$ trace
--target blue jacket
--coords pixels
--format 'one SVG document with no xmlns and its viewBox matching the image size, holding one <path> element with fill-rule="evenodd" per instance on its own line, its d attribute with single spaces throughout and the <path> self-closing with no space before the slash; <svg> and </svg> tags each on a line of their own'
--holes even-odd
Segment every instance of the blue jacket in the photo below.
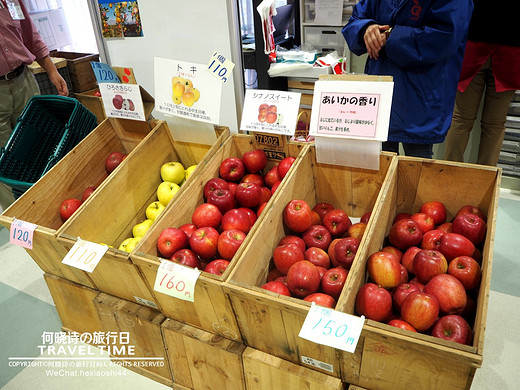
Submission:
<svg viewBox="0 0 520 390">
<path fill-rule="evenodd" d="M 370 58 L 366 62 L 365 73 L 373 75 L 392 75 L 394 80 L 394 88 L 388 140 L 397 142 L 434 144 L 443 142 L 446 134 L 450 126 L 469 24 L 473 9 L 473 2 L 469 0 L 361 0 L 354 8 L 352 16 L 342 32 L 350 50 L 358 56 L 367 52 L 363 37 L 365 31 L 369 24 L 389 25 L 393 28 L 385 46 L 380 52 L 378 61 Z"/>
</svg>

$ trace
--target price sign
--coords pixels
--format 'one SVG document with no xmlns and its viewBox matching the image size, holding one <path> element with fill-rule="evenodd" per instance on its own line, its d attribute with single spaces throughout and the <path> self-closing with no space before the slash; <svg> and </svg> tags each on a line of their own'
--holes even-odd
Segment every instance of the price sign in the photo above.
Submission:
<svg viewBox="0 0 520 390">
<path fill-rule="evenodd" d="M 325 345 L 352 353 L 355 351 L 361 333 L 365 318 L 351 315 L 316 305 L 313 302 L 298 336 L 319 344 Z"/>
<path fill-rule="evenodd" d="M 229 60 L 221 54 L 215 51 L 212 56 L 208 64 L 208 68 L 207 69 L 211 74 L 225 83 L 231 75 L 235 64 Z"/>
<path fill-rule="evenodd" d="M 194 269 L 177 264 L 167 260 L 161 260 L 161 264 L 158 269 L 154 286 L 154 290 L 183 300 L 194 302 L 194 295 L 195 285 L 200 273 L 199 269 Z"/>
<path fill-rule="evenodd" d="M 128 119 L 141 121 L 145 121 L 144 107 L 139 85 L 135 84 L 107 83 L 103 83 L 98 86 L 101 94 L 106 116 L 110 117 Z"/>
<path fill-rule="evenodd" d="M 92 273 L 99 262 L 108 249 L 108 246 L 82 240 L 78 238 L 78 239 L 71 249 L 63 259 L 62 263 Z"/>
<path fill-rule="evenodd" d="M 10 229 L 10 244 L 21 246 L 28 249 L 33 249 L 33 235 L 37 225 L 20 220 L 14 219 Z"/>
<path fill-rule="evenodd" d="M 98 84 L 103 83 L 120 83 L 120 80 L 116 72 L 107 64 L 99 62 L 90 62 L 95 75 Z"/>
</svg>

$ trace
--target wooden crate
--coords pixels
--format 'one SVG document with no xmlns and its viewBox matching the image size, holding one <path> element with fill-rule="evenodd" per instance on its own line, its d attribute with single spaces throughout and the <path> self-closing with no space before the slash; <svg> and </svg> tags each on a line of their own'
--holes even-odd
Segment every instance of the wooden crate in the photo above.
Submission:
<svg viewBox="0 0 520 390">
<path fill-rule="evenodd" d="M 132 236 L 132 227 L 145 219 L 145 209 L 150 203 L 157 200 L 156 191 L 161 182 L 160 169 L 163 164 L 172 161 L 181 162 L 185 168 L 208 160 L 220 148 L 220 144 L 229 136 L 229 129 L 225 129 L 214 145 L 205 145 L 174 141 L 167 123 L 161 120 L 158 126 L 150 133 L 116 169 L 87 203 L 82 211 L 74 214 L 56 233 L 57 239 L 67 253 L 79 238 L 96 243 L 104 243 L 111 246 L 107 251 L 93 272 L 88 275 L 98 290 L 133 302 L 137 301 L 157 308 L 157 302 L 137 267 L 131 262 L 128 252 L 117 249 L 123 240 Z M 176 195 L 177 198 L 193 184 L 197 186 L 196 178 L 202 167 L 198 166 Z M 170 208 L 173 202 L 169 203 L 163 213 Z M 160 222 L 161 214 L 155 222 Z"/>
<path fill-rule="evenodd" d="M 316 344 L 298 336 L 311 304 L 302 300 L 278 295 L 259 287 L 265 283 L 274 249 L 282 237 L 287 234 L 283 221 L 283 210 L 288 202 L 294 199 L 304 199 L 311 207 L 320 202 L 329 202 L 337 208 L 343 209 L 350 217 L 359 218 L 365 213 L 372 210 L 382 187 L 389 167 L 395 156 L 391 154 L 381 154 L 379 171 L 317 163 L 315 146 L 311 144 L 296 165 L 258 230 L 241 255 L 238 262 L 224 285 L 225 292 L 229 295 L 244 342 L 249 346 L 297 364 L 305 364 L 304 357 L 318 360 L 317 366 L 307 365 L 336 377 L 340 377 L 340 367 L 337 351 L 333 348 Z M 373 222 L 368 222 L 367 231 L 371 229 Z"/>
<path fill-rule="evenodd" d="M 117 364 L 125 363 L 124 367 L 170 387 L 173 383 L 169 363 L 161 331 L 161 325 L 166 319 L 159 311 L 100 292 L 93 301 L 102 326 L 99 330 L 105 333 L 110 332 L 117 334 L 124 333 L 128 335 L 128 343 L 109 343 L 110 348 L 114 346 L 118 348 L 133 346 L 132 354 L 122 354 L 112 355 Z M 137 360 L 134 358 L 153 358 L 149 360 L 145 359 Z M 131 358 L 125 361 L 125 357 Z"/>
<path fill-rule="evenodd" d="M 99 292 L 90 288 L 50 274 L 45 273 L 44 277 L 56 307 L 59 316 L 62 323 L 63 331 L 93 334 L 101 329 L 101 324 L 94 304 L 94 300 Z"/>
<path fill-rule="evenodd" d="M 182 193 L 168 209 L 164 211 L 160 220 L 151 228 L 146 236 L 138 244 L 131 256 L 132 260 L 143 274 L 149 286 L 153 289 L 158 269 L 161 262 L 160 255 L 157 249 L 157 239 L 162 230 L 168 227 L 178 227 L 186 223 L 191 223 L 191 217 L 193 212 L 200 204 L 204 203 L 203 188 L 205 183 L 211 178 L 218 177 L 220 164 L 227 157 L 241 157 L 245 152 L 255 148 L 255 138 L 249 135 L 232 134 L 221 146 L 211 159 L 206 159 L 201 167 L 201 173 L 196 176 L 196 182 L 186 191 Z M 232 340 L 241 340 L 239 331 L 230 302 L 220 286 L 230 273 L 235 263 L 232 260 L 224 274 L 219 276 L 203 272 L 198 279 L 195 288 L 194 302 L 184 301 L 162 293 L 154 293 L 162 312 L 169 318 L 200 328 L 209 332 L 216 333 Z M 289 156 L 297 156 L 299 152 L 306 145 L 299 143 L 288 143 L 287 147 Z M 261 216 L 248 234 L 241 248 L 246 246 L 263 217 Z M 239 249 L 234 259 L 239 257 L 242 249 Z M 271 199 L 264 211 L 272 204 Z M 275 163 L 268 160 L 268 166 Z"/>
<path fill-rule="evenodd" d="M 66 198 L 81 198 L 82 193 L 85 188 L 92 185 L 99 186 L 107 176 L 104 163 L 107 156 L 114 151 L 129 153 L 139 144 L 156 123 L 141 122 L 131 126 L 123 126 L 118 119 L 108 119 L 97 127 L 28 190 L 0 216 L 0 223 L 9 230 L 15 218 L 24 221 L 32 223 L 37 225 L 33 239 L 33 249 L 27 249 L 28 253 L 43 271 L 83 285 L 95 288 L 93 282 L 85 272 L 61 263 L 67 252 L 58 242 L 55 236 L 57 232 L 63 225 L 60 215 L 60 205 Z M 78 209 L 78 213 L 85 208 L 85 204 Z"/>
<path fill-rule="evenodd" d="M 195 390 L 245 389 L 242 356 L 245 346 L 242 344 L 168 318 L 161 326 L 165 343 L 174 384 Z"/>
<path fill-rule="evenodd" d="M 67 60 L 67 65 L 70 75 L 73 87 L 73 92 L 76 93 L 83 92 L 97 87 L 97 81 L 90 62 L 99 62 L 99 54 L 95 54 L 71 52 L 59 51 L 54 50 L 49 53 L 51 57 L 63 58 Z"/>
<path fill-rule="evenodd" d="M 396 214 L 401 212 L 416 213 L 426 201 L 437 200 L 443 202 L 447 209 L 447 221 L 451 220 L 460 207 L 470 204 L 480 207 L 487 215 L 487 237 L 483 248 L 482 279 L 478 297 L 476 319 L 473 325 L 474 340 L 472 345 L 467 346 L 439 339 L 428 335 L 409 332 L 367 319 L 358 346 L 362 346 L 362 361 L 354 361 L 348 353 L 342 353 L 342 377 L 344 381 L 373 390 L 400 389 L 469 389 L 476 369 L 482 365 L 484 339 L 491 274 L 493 247 L 501 175 L 500 168 L 406 157 L 398 157 L 398 163 L 388 176 L 374 212 L 379 228 L 371 231 L 369 239 L 359 255 L 358 261 L 351 271 L 345 290 L 338 303 L 338 309 L 348 313 L 354 313 L 355 297 L 360 287 L 367 281 L 366 262 L 368 256 L 382 248 Z"/>
</svg>

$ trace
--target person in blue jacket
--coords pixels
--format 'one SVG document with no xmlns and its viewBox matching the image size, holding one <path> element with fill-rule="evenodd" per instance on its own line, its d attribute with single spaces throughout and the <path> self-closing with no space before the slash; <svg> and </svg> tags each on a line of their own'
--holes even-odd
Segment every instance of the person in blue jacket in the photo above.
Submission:
<svg viewBox="0 0 520 390">
<path fill-rule="evenodd" d="M 362 0 L 354 6 L 352 17 L 341 31 L 350 49 L 356 55 L 369 54 L 364 73 L 372 75 L 393 75 L 394 86 L 388 138 L 383 144 L 383 150 L 399 153 L 399 143 L 402 143 L 405 154 L 410 156 L 432 158 L 433 144 L 443 142 L 450 126 L 469 25 L 473 9 L 473 0 Z"/>
</svg>

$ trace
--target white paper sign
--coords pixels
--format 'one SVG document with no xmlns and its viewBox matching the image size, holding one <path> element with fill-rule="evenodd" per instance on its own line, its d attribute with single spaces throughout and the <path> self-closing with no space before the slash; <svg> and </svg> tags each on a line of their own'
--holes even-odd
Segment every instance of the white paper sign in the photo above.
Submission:
<svg viewBox="0 0 520 390">
<path fill-rule="evenodd" d="M 139 85 L 135 84 L 107 83 L 98 83 L 105 111 L 107 117 L 145 121 L 144 107 L 143 104 Z"/>
<path fill-rule="evenodd" d="M 232 71 L 235 65 L 235 64 L 221 54 L 215 51 L 212 56 L 208 64 L 207 70 L 215 77 L 224 83 L 232 76 Z"/>
<path fill-rule="evenodd" d="M 92 273 L 107 250 L 108 246 L 86 241 L 78 238 L 78 239 L 71 249 L 64 258 L 62 262 L 64 264 Z"/>
<path fill-rule="evenodd" d="M 220 113 L 222 82 L 207 71 L 208 65 L 185 62 L 155 57 L 154 62 L 155 108 L 162 113 L 199 121 L 218 124 L 220 119 Z"/>
<path fill-rule="evenodd" d="M 28 249 L 33 249 L 33 240 L 34 230 L 36 229 L 37 225 L 27 222 L 20 220 L 14 219 L 11 225 L 10 230 L 10 244 L 21 246 Z"/>
<path fill-rule="evenodd" d="M 247 89 L 245 95 L 244 106 L 240 128 L 241 130 L 246 131 L 277 134 L 293 136 L 295 132 L 300 101 L 301 97 L 301 93 L 283 91 L 269 90 Z"/>
<path fill-rule="evenodd" d="M 315 136 L 386 141 L 388 133 L 393 91 L 393 82 L 387 81 L 378 81 L 322 80 L 315 83 L 309 134 Z"/>
<path fill-rule="evenodd" d="M 342 24 L 343 5 L 344 1 L 342 0 L 315 0 L 315 16 L 314 23 L 322 25 L 331 25 L 336 26 Z"/>
<path fill-rule="evenodd" d="M 328 308 L 322 307 L 313 303 L 308 313 L 298 336 L 319 344 L 325 345 L 352 353 L 355 351 L 365 320 L 365 318 L 351 315 Z"/>
<path fill-rule="evenodd" d="M 198 269 L 194 269 L 166 260 L 161 260 L 161 264 L 158 269 L 154 286 L 154 290 L 174 297 L 183 300 L 194 302 L 195 286 L 197 280 L 201 273 Z"/>
</svg>

